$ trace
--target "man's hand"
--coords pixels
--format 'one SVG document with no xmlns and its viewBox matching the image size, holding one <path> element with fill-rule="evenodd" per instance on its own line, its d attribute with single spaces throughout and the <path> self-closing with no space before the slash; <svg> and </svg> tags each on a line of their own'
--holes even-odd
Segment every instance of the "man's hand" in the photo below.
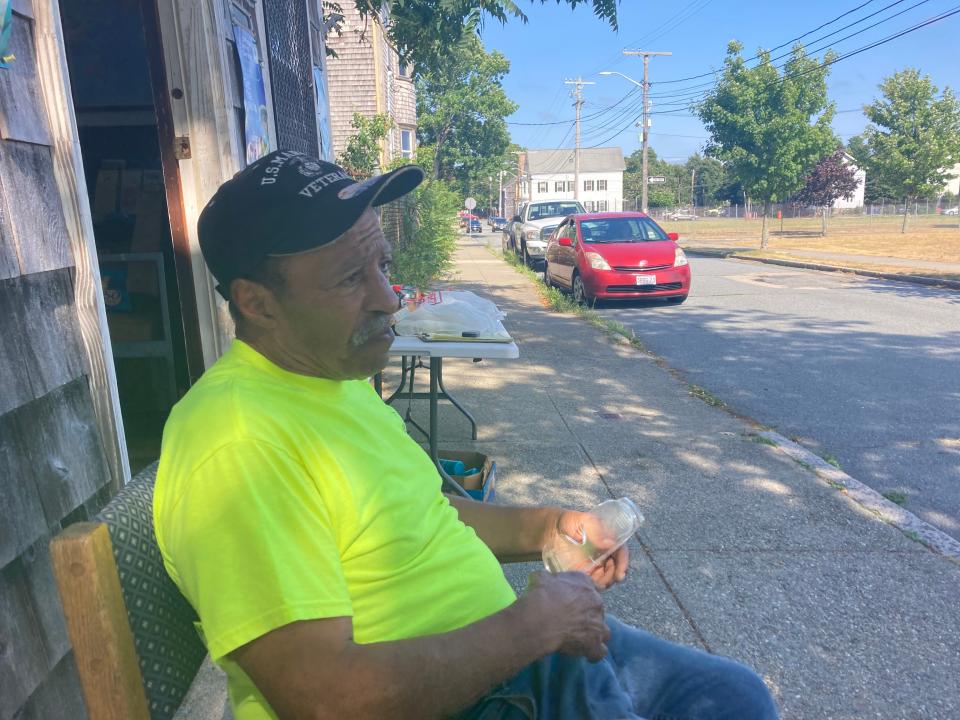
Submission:
<svg viewBox="0 0 960 720">
<path fill-rule="evenodd" d="M 565 510 L 559 515 L 552 536 L 547 538 L 545 544 L 551 542 L 557 533 L 562 533 L 574 539 L 580 539 L 583 530 L 594 545 L 603 548 L 606 542 L 608 547 L 614 543 L 614 539 L 606 536 L 602 531 L 602 527 L 595 516 L 587 512 Z M 629 564 L 629 550 L 624 544 L 601 564 L 587 572 L 599 590 L 606 590 L 614 584 L 621 582 L 625 579 Z"/>
<path fill-rule="evenodd" d="M 539 570 L 529 576 L 527 591 L 520 602 L 533 603 L 540 622 L 556 636 L 556 651 L 569 655 L 584 656 L 593 663 L 603 659 L 607 653 L 606 642 L 611 634 L 604 620 L 603 604 L 599 594 L 590 579 L 582 573 L 576 572 L 552 574 Z"/>
</svg>

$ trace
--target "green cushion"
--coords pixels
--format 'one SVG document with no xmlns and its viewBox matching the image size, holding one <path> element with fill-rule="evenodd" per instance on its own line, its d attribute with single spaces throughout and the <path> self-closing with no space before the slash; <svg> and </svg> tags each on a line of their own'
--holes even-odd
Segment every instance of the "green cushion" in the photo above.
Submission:
<svg viewBox="0 0 960 720">
<path fill-rule="evenodd" d="M 157 467 L 156 462 L 141 472 L 111 500 L 96 519 L 108 525 L 131 629 L 133 633 L 150 712 L 152 720 L 171 720 L 182 702 L 206 654 L 206 650 L 194 625 L 197 615 L 166 573 L 154 534 L 152 504 Z"/>
</svg>

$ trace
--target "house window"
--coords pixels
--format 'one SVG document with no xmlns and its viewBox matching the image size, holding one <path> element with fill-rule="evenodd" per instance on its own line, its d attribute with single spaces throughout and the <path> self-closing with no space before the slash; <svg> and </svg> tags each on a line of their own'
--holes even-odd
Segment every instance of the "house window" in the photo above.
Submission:
<svg viewBox="0 0 960 720">
<path fill-rule="evenodd" d="M 600 191 L 606 191 L 607 189 L 607 180 L 598 180 L 597 183 L 597 190 Z"/>
<path fill-rule="evenodd" d="M 398 73 L 399 77 L 409 79 L 411 76 L 411 69 L 409 64 L 400 61 L 398 65 Z"/>
<path fill-rule="evenodd" d="M 413 133 L 411 130 L 401 129 L 400 133 L 401 141 L 401 155 L 405 158 L 412 158 L 413 154 Z"/>
<path fill-rule="evenodd" d="M 592 180 L 585 180 L 584 183 L 584 191 L 593 191 L 594 189 L 594 181 Z"/>
<path fill-rule="evenodd" d="M 544 181 L 538 183 L 537 188 L 537 192 L 543 194 L 548 193 L 548 182 Z"/>
<path fill-rule="evenodd" d="M 595 206 L 595 205 L 594 201 L 586 201 L 584 204 L 587 212 L 594 212 Z"/>
<path fill-rule="evenodd" d="M 598 212 L 606 212 L 608 208 L 608 204 L 607 201 L 597 201 L 597 208 L 596 208 Z M 602 182 L 604 181 L 599 181 Z"/>
<path fill-rule="evenodd" d="M 555 192 L 564 192 L 566 183 L 563 181 L 556 181 L 555 184 Z"/>
<path fill-rule="evenodd" d="M 566 186 L 566 190 L 569 192 L 575 192 L 575 182 L 573 181 L 567 181 Z"/>
</svg>

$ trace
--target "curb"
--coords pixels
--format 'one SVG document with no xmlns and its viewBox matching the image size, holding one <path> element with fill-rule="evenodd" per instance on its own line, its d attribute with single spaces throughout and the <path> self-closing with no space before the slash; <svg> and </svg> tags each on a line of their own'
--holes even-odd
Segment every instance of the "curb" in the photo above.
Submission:
<svg viewBox="0 0 960 720">
<path fill-rule="evenodd" d="M 863 276 L 937 287 L 960 290 L 960 281 L 917 275 L 907 274 L 889 273 L 818 263 L 739 255 L 736 250 L 728 252 L 721 250 L 701 250 L 689 248 L 683 248 L 687 254 L 704 257 L 730 258 L 789 267 L 829 272 L 843 272 Z"/>
<path fill-rule="evenodd" d="M 773 431 L 756 431 L 756 435 L 765 439 L 777 449 L 808 468 L 827 483 L 842 488 L 847 495 L 858 504 L 872 512 L 885 522 L 895 527 L 909 537 L 951 561 L 960 564 L 960 542 L 944 532 L 884 497 L 880 493 L 845 473 L 804 447 Z M 614 345 L 621 345 L 640 352 L 672 374 L 679 372 L 667 365 L 665 360 L 642 347 L 635 346 L 631 340 L 608 329 L 597 328 Z M 747 424 L 759 425 L 756 421 L 743 416 L 725 406 L 719 408 Z M 724 257 L 721 251 L 716 251 L 716 257 Z M 524 275 L 515 269 L 518 275 Z M 681 382 L 687 382 L 680 376 Z"/>
<path fill-rule="evenodd" d="M 912 513 L 884 497 L 879 493 L 830 464 L 817 455 L 798 444 L 773 431 L 760 431 L 757 435 L 774 444 L 776 448 L 798 462 L 809 467 L 814 473 L 832 485 L 842 487 L 846 494 L 859 504 L 878 515 L 881 519 L 936 552 L 960 564 L 960 542 L 932 525 L 922 520 Z"/>
</svg>

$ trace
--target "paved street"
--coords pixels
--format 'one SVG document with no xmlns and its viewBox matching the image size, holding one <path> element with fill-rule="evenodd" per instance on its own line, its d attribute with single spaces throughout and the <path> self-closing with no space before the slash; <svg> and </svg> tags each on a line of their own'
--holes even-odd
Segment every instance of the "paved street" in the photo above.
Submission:
<svg viewBox="0 0 960 720">
<path fill-rule="evenodd" d="M 477 416 L 479 438 L 472 442 L 469 424 L 451 404 L 440 402 L 440 448 L 481 451 L 497 462 L 497 497 L 500 502 L 588 507 L 605 498 L 627 496 L 637 501 L 647 518 L 631 547 L 631 570 L 626 582 L 604 594 L 605 608 L 622 619 L 662 637 L 747 662 L 761 674 L 776 697 L 784 720 L 890 718 L 942 720 L 960 718 L 960 691 L 955 680 L 960 666 L 960 616 L 955 611 L 960 565 L 927 549 L 776 449 L 754 441 L 749 425 L 691 396 L 682 382 L 649 358 L 618 342 L 575 316 L 545 309 L 531 281 L 477 245 L 484 240 L 500 240 L 488 234 L 482 239 L 461 241 L 456 258 L 456 287 L 481 293 L 507 313 L 505 324 L 520 348 L 520 358 L 508 361 L 449 360 L 443 368 L 448 389 Z M 783 356 L 816 354 L 842 364 L 845 356 L 829 342 L 849 327 L 881 337 L 875 344 L 906 355 L 908 329 L 875 331 L 866 319 L 840 321 L 825 338 L 805 337 L 803 323 L 815 326 L 793 293 L 793 311 L 772 311 L 773 300 L 759 295 L 743 300 L 746 310 L 720 305 L 719 293 L 756 293 L 750 284 L 728 278 L 706 279 L 710 271 L 699 264 L 704 292 L 715 281 L 715 291 L 678 308 L 636 307 L 616 311 L 638 323 L 648 316 L 649 337 L 669 348 L 668 328 L 684 329 L 682 346 L 705 342 L 699 324 L 714 334 L 764 335 L 747 315 L 771 325 L 772 350 L 757 339 L 745 347 L 703 348 L 704 356 L 718 353 L 778 352 Z M 508 565 L 506 573 L 519 592 L 539 563 Z M 763 271 L 766 266 L 715 265 L 717 275 Z M 872 349 L 868 340 L 849 332 L 850 356 Z M 413 417 L 422 425 L 428 421 L 427 402 L 413 401 Z M 396 363 L 387 376 L 388 388 L 397 385 Z M 807 283 L 836 282 L 814 273 Z"/>
<path fill-rule="evenodd" d="M 960 294 L 908 284 L 730 260 L 691 259 L 695 286 L 686 304 L 675 308 L 652 303 L 606 304 L 599 311 L 630 326 L 649 349 L 736 410 L 801 441 L 824 456 L 834 456 L 846 472 L 881 492 L 898 491 L 907 495 L 906 507 L 954 537 L 960 539 Z"/>
<path fill-rule="evenodd" d="M 598 311 L 631 327 L 645 346 L 735 410 L 798 440 L 825 457 L 836 459 L 844 471 L 882 493 L 893 491 L 906 495 L 905 508 L 960 540 L 960 294 L 952 291 L 836 273 L 817 272 L 735 260 L 692 258 L 694 288 L 684 306 L 670 306 L 654 302 L 603 303 Z M 484 236 L 490 247 L 500 249 L 500 234 Z"/>
</svg>

